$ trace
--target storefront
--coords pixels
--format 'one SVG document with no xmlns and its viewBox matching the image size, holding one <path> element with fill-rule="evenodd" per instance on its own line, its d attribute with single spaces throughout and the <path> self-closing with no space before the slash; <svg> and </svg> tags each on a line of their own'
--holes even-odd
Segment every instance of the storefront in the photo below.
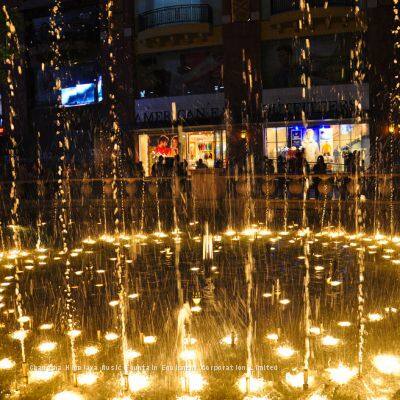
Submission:
<svg viewBox="0 0 400 400">
<path fill-rule="evenodd" d="M 360 151 L 362 159 L 366 168 L 369 164 L 370 143 L 369 136 L 369 125 L 365 123 L 356 124 L 352 123 L 344 123 L 336 121 L 315 121 L 306 128 L 301 124 L 288 124 L 285 126 L 281 123 L 270 124 L 265 130 L 265 154 L 271 159 L 275 160 L 280 156 L 286 158 L 290 156 L 290 152 L 296 149 L 304 149 L 307 160 L 311 166 L 316 160 L 319 155 L 324 156 L 325 161 L 328 165 L 328 169 L 335 171 L 345 171 L 345 161 L 348 154 L 355 151 Z"/>
<path fill-rule="evenodd" d="M 206 164 L 208 168 L 213 168 L 218 160 L 224 162 L 226 159 L 226 130 L 194 130 L 186 131 L 187 130 L 173 133 L 169 132 L 144 132 L 139 134 L 139 159 L 143 164 L 146 176 L 151 175 L 153 165 L 161 155 L 165 163 L 172 165 L 174 156 L 179 155 L 181 161 L 187 160 L 189 170 L 195 169 L 197 164 L 200 159 Z"/>
</svg>

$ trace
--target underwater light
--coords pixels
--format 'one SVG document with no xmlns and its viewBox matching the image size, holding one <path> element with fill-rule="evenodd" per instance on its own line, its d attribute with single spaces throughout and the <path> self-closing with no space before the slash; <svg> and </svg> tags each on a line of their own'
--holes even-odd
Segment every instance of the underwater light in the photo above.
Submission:
<svg viewBox="0 0 400 400">
<path fill-rule="evenodd" d="M 340 385 L 342 385 L 346 384 L 357 375 L 357 369 L 355 368 L 350 368 L 340 363 L 338 367 L 336 368 L 329 368 L 326 370 L 329 374 L 330 379 L 334 382 Z"/>
<path fill-rule="evenodd" d="M 382 354 L 374 357 L 373 362 L 374 365 L 376 369 L 380 372 L 387 375 L 400 375 L 400 357 L 394 355 L 386 354 Z"/>
<path fill-rule="evenodd" d="M 9 358 L 4 358 L 0 360 L 0 370 L 6 370 L 14 368 L 15 364 L 16 365 L 14 361 Z"/>
</svg>

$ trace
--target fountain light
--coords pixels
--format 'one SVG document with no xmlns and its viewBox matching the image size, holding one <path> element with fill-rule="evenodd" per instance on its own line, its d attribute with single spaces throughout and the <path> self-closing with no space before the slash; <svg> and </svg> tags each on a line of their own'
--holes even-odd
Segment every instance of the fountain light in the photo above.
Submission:
<svg viewBox="0 0 400 400">
<path fill-rule="evenodd" d="M 329 335 L 325 335 L 321 340 L 322 345 L 331 347 L 336 346 L 340 343 L 340 339 L 334 337 Z"/>
<path fill-rule="evenodd" d="M 15 364 L 15 363 L 12 359 L 8 358 L 4 358 L 0 360 L 0 370 L 8 370 L 14 368 Z"/>
<path fill-rule="evenodd" d="M 191 306 L 191 311 L 197 313 L 198 313 L 202 310 L 201 306 L 197 305 L 196 305 L 192 307 Z"/>
<path fill-rule="evenodd" d="M 166 238 L 168 235 L 165 233 L 161 231 L 157 231 L 153 233 L 153 237 L 154 236 L 158 238 Z"/>
<path fill-rule="evenodd" d="M 252 227 L 248 227 L 241 231 L 241 235 L 246 236 L 255 236 L 257 234 L 258 230 L 257 228 Z"/>
<path fill-rule="evenodd" d="M 178 400 L 200 400 L 200 397 L 198 396 L 186 395 L 182 395 L 184 396 L 179 396 L 175 399 Z"/>
<path fill-rule="evenodd" d="M 71 330 L 67 332 L 67 335 L 71 338 L 76 338 L 81 335 L 81 331 L 76 329 L 72 330 Z"/>
<path fill-rule="evenodd" d="M 92 372 L 87 372 L 89 373 L 84 373 L 77 375 L 77 381 L 78 385 L 83 386 L 89 386 L 95 384 L 97 381 L 99 376 L 96 374 Z"/>
<path fill-rule="evenodd" d="M 144 390 L 150 386 L 150 379 L 148 375 L 147 374 L 138 372 L 139 373 L 130 373 L 128 376 L 128 380 L 129 390 L 132 392 L 139 392 L 143 390 Z M 122 377 L 121 382 L 124 386 L 125 382 L 124 377 Z"/>
<path fill-rule="evenodd" d="M 279 346 L 276 350 L 276 354 L 280 357 L 286 359 L 291 357 L 295 354 L 295 350 L 292 348 L 288 346 Z"/>
<path fill-rule="evenodd" d="M 21 329 L 16 331 L 11 334 L 12 339 L 22 341 L 27 337 L 28 331 Z"/>
<path fill-rule="evenodd" d="M 85 244 L 92 245 L 96 243 L 96 241 L 90 237 L 89 237 L 83 240 L 84 245 Z"/>
<path fill-rule="evenodd" d="M 368 316 L 367 316 L 370 322 L 378 322 L 382 320 L 384 319 L 382 318 L 384 318 L 382 314 L 376 313 L 369 313 Z"/>
<path fill-rule="evenodd" d="M 374 365 L 376 369 L 380 372 L 387 375 L 396 375 L 396 376 L 400 375 L 400 357 L 394 355 L 388 354 L 382 354 L 374 357 L 373 362 Z"/>
<path fill-rule="evenodd" d="M 329 374 L 330 380 L 331 380 L 337 384 L 342 385 L 346 384 L 351 380 L 357 375 L 357 369 L 355 368 L 350 368 L 346 366 L 345 366 L 341 363 L 340 362 L 337 368 L 329 368 L 326 370 Z"/>
<path fill-rule="evenodd" d="M 264 379 L 251 376 L 249 376 L 246 374 L 239 379 L 238 384 L 239 390 L 243 393 L 256 393 L 260 392 L 265 388 L 266 384 L 266 383 Z"/>
<path fill-rule="evenodd" d="M 338 326 L 343 327 L 350 327 L 352 325 L 350 321 L 340 321 L 339 323 L 338 321 Z"/>
<path fill-rule="evenodd" d="M 55 342 L 41 342 L 38 347 L 38 351 L 42 353 L 45 353 L 53 351 L 57 346 L 57 343 Z"/>
<path fill-rule="evenodd" d="M 197 392 L 201 391 L 204 387 L 206 383 L 205 379 L 203 377 L 200 373 L 191 371 L 186 371 L 184 375 L 184 376 L 181 377 L 181 384 L 182 390 L 190 392 Z"/>
<path fill-rule="evenodd" d="M 272 293 L 268 292 L 265 293 L 264 292 L 262 296 L 265 298 L 271 298 L 272 297 Z"/>
<path fill-rule="evenodd" d="M 308 399 L 309 400 L 328 400 L 328 397 L 325 395 L 320 394 L 316 393 L 312 394 Z"/>
<path fill-rule="evenodd" d="M 192 361 L 196 359 L 197 357 L 196 351 L 194 350 L 185 350 L 181 352 L 179 356 L 183 361 Z"/>
<path fill-rule="evenodd" d="M 114 307 L 118 305 L 119 304 L 119 300 L 113 300 L 109 302 L 109 305 L 112 307 Z"/>
<path fill-rule="evenodd" d="M 317 336 L 321 334 L 321 328 L 316 326 L 314 326 L 310 327 L 310 331 L 309 329 L 310 334 L 315 335 Z"/>
<path fill-rule="evenodd" d="M 128 349 L 126 353 L 126 356 L 128 360 L 132 360 L 137 358 L 141 356 L 141 353 L 136 351 L 132 349 Z"/>
<path fill-rule="evenodd" d="M 186 337 L 183 339 L 183 343 L 186 345 L 193 345 L 197 343 L 197 339 L 196 339 L 192 337 Z"/>
<path fill-rule="evenodd" d="M 58 375 L 58 372 L 57 367 L 53 366 L 49 365 L 51 366 L 42 367 L 29 371 L 29 381 L 34 382 L 44 382 L 49 381 L 54 378 Z"/>
<path fill-rule="evenodd" d="M 104 340 L 110 341 L 114 341 L 118 339 L 119 337 L 119 335 L 113 332 L 107 332 L 104 337 L 106 339 Z"/>
<path fill-rule="evenodd" d="M 52 397 L 52 400 L 84 400 L 84 397 L 80 394 L 76 392 L 72 391 L 64 391 L 58 393 Z"/>
<path fill-rule="evenodd" d="M 331 280 L 331 278 L 328 278 L 327 281 L 328 284 L 333 287 L 336 287 L 342 284 L 342 282 L 337 280 Z"/>
<path fill-rule="evenodd" d="M 96 355 L 99 351 L 99 350 L 97 346 L 86 346 L 83 351 L 86 356 L 91 356 Z"/>
<path fill-rule="evenodd" d="M 121 397 L 115 397 L 111 400 L 131 400 L 133 399 L 129 396 L 125 396 Z"/>
<path fill-rule="evenodd" d="M 286 383 L 292 387 L 295 388 L 302 388 L 304 384 L 304 372 L 300 372 L 293 374 L 289 372 L 287 372 L 285 376 Z M 308 378 L 308 383 L 310 386 L 313 385 L 314 381 L 315 380 L 313 375 L 309 375 Z"/>
<path fill-rule="evenodd" d="M 143 343 L 146 344 L 155 344 L 157 341 L 157 337 L 155 336 L 149 335 L 151 336 L 144 336 L 143 339 Z"/>
<path fill-rule="evenodd" d="M 277 342 L 279 338 L 278 334 L 276 333 L 270 333 L 266 335 L 266 338 L 271 341 Z"/>
<path fill-rule="evenodd" d="M 236 334 L 231 334 L 226 336 L 220 340 L 220 343 L 226 345 L 236 345 L 238 341 L 238 336 L 237 338 Z"/>
<path fill-rule="evenodd" d="M 282 305 L 286 305 L 290 303 L 291 301 L 288 299 L 283 299 L 278 302 Z"/>
</svg>

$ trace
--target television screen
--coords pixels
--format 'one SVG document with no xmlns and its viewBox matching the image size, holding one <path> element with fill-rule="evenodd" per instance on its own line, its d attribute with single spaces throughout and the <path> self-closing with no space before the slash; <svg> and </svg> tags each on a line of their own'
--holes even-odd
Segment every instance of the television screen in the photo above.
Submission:
<svg viewBox="0 0 400 400">
<path fill-rule="evenodd" d="M 85 105 L 96 103 L 102 101 L 102 80 L 100 76 L 98 80 L 99 81 L 91 83 L 77 84 L 74 86 L 66 87 L 61 89 L 61 97 L 62 105 L 66 107 L 80 106 Z"/>
</svg>

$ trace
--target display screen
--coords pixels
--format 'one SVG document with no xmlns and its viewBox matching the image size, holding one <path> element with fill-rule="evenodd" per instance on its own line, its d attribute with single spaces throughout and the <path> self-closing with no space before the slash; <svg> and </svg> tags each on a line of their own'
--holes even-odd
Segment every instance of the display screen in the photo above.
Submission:
<svg viewBox="0 0 400 400">
<path fill-rule="evenodd" d="M 96 103 L 102 101 L 102 81 L 101 76 L 97 82 L 91 83 L 78 84 L 74 86 L 62 88 L 61 91 L 61 96 L 62 106 L 69 107 L 85 105 Z"/>
</svg>

